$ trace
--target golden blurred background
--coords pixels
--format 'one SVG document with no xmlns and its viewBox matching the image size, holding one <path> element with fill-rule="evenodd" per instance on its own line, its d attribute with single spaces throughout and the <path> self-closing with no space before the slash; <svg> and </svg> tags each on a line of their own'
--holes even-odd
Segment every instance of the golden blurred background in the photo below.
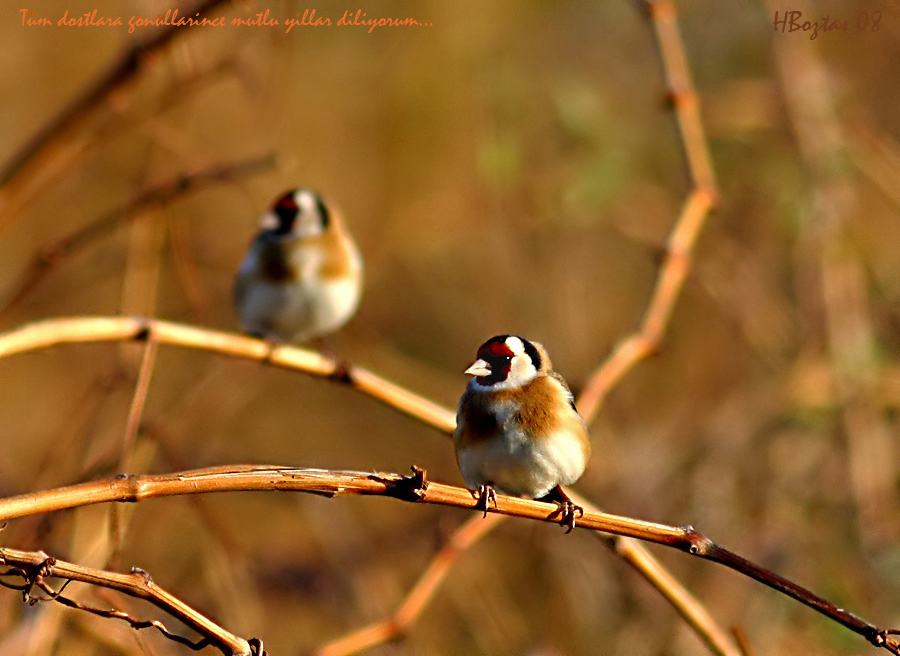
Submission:
<svg viewBox="0 0 900 656">
<path fill-rule="evenodd" d="M 281 22 L 311 9 L 335 22 L 346 10 L 418 19 L 419 27 L 250 27 L 192 28 L 140 63 L 140 71 L 78 124 L 18 189 L 0 189 L 0 331 L 54 316 L 135 314 L 236 331 L 230 296 L 231 280 L 263 210 L 286 188 L 317 188 L 341 208 L 366 260 L 366 289 L 359 313 L 330 343 L 336 353 L 452 408 L 478 345 L 493 334 L 513 332 L 542 342 L 576 392 L 616 343 L 635 330 L 646 307 L 667 237 L 690 187 L 649 21 L 638 2 L 449 1 L 275 2 L 244 0 L 214 9 L 228 21 L 265 11 Z M 577 489 L 610 512 L 673 525 L 692 524 L 712 539 L 882 626 L 900 627 L 900 519 L 897 494 L 900 302 L 900 4 L 886 2 L 697 0 L 676 6 L 720 184 L 720 203 L 697 243 L 695 261 L 658 356 L 638 365 L 613 392 L 592 430 L 595 456 Z M 97 507 L 13 521 L 0 534 L 2 545 L 123 571 L 135 566 L 234 633 L 262 637 L 271 655 L 299 654 L 394 611 L 448 534 L 470 516 L 466 511 L 369 498 L 322 499 L 307 494 L 231 494 L 149 501 L 113 511 L 124 532 L 120 551 L 109 552 L 111 508 Z M 416 463 L 434 480 L 462 485 L 449 439 L 345 387 L 253 363 L 172 347 L 159 348 L 132 463 L 135 471 L 158 472 L 244 462 L 404 472 Z M 372 649 L 369 654 L 683 655 L 709 652 L 658 593 L 588 534 L 511 519 L 466 554 L 406 639 Z M 0 361 L 0 494 L 7 496 L 115 474 L 144 345 L 102 344 L 57 347 Z M 6 3 L 0 22 L 0 163 L 5 161 L 150 28 L 55 26 L 62 13 L 131 17 L 187 7 L 185 0 L 33 0 L 23 6 L 54 26 L 22 26 L 21 6 Z M 726 628 L 738 626 L 756 654 L 874 654 L 862 638 L 745 577 L 674 551 L 652 549 Z M 189 654 L 157 634 L 48 604 L 28 607 L 14 591 L 0 589 L 0 655 Z M 177 195 L 170 203 L 134 214 L 65 255 L 19 303 L 7 304 L 36 254 L 150 189 L 187 173 L 267 155 L 278 157 L 273 168 Z M 772 17 L 793 10 L 848 21 L 848 31 L 776 33 Z M 81 599 L 157 617 L 147 605 L 73 585 L 66 591 Z"/>
</svg>

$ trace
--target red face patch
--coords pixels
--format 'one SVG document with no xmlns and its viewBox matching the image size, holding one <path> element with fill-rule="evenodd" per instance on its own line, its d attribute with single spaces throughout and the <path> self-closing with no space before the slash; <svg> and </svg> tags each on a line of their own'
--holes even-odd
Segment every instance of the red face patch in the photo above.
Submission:
<svg viewBox="0 0 900 656">
<path fill-rule="evenodd" d="M 286 193 L 278 199 L 273 208 L 274 211 L 288 211 L 295 212 L 299 209 L 294 197 L 295 191 L 291 191 Z"/>
<path fill-rule="evenodd" d="M 514 353 L 505 342 L 505 339 L 501 340 L 495 338 L 487 342 L 480 347 L 478 353 L 478 357 L 490 361 L 493 359 L 508 357 L 512 357 Z"/>
</svg>

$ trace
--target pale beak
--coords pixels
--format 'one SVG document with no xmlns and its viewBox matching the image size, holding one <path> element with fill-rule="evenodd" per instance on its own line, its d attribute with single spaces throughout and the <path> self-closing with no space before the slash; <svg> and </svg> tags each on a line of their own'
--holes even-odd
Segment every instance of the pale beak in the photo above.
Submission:
<svg viewBox="0 0 900 656">
<path fill-rule="evenodd" d="M 260 220 L 259 226 L 261 230 L 276 230 L 280 225 L 280 221 L 275 213 L 270 211 L 265 213 Z"/>
<path fill-rule="evenodd" d="M 488 376 L 492 373 L 490 366 L 484 359 L 477 359 L 464 373 L 466 374 L 479 377 Z"/>
</svg>

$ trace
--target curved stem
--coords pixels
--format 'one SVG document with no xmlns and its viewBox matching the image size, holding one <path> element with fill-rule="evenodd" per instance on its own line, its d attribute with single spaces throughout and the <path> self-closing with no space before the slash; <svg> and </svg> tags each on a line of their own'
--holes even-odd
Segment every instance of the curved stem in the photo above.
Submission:
<svg viewBox="0 0 900 656">
<path fill-rule="evenodd" d="M 452 433 L 455 427 L 455 413 L 364 368 L 337 361 L 312 350 L 285 345 L 276 345 L 254 338 L 155 319 L 135 317 L 74 317 L 47 320 L 30 324 L 0 335 L 0 358 L 66 343 L 79 343 L 152 340 L 158 343 L 203 350 L 246 359 L 329 379 L 352 387 L 445 433 Z"/>
</svg>

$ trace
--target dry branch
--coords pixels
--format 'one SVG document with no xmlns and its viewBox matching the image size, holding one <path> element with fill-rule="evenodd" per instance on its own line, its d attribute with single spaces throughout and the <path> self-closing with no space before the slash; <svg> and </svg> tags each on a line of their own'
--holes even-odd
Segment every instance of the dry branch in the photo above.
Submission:
<svg viewBox="0 0 900 656">
<path fill-rule="evenodd" d="M 115 62 L 77 97 L 42 128 L 6 162 L 0 171 L 0 188 L 7 188 L 14 179 L 23 174 L 38 155 L 71 132 L 101 103 L 115 90 L 130 81 L 140 69 L 142 63 L 148 56 L 164 47 L 183 30 L 175 26 L 167 26 L 152 33 L 147 37 L 129 45 Z M 201 17 L 227 0 L 201 0 L 193 6 L 184 9 L 183 15 L 193 16 L 199 13 Z M 4 212 L 7 199 L 0 193 L 0 215 Z"/>
<path fill-rule="evenodd" d="M 45 247 L 35 256 L 20 279 L 11 290 L 5 293 L 0 312 L 5 311 L 18 304 L 32 291 L 67 257 L 79 251 L 111 231 L 121 223 L 148 209 L 165 205 L 190 192 L 197 191 L 218 183 L 235 180 L 269 170 L 275 166 L 276 160 L 274 155 L 269 154 L 262 156 L 229 164 L 220 164 L 198 171 L 182 173 L 172 179 L 151 186 L 119 208 L 113 210 Z"/>
<path fill-rule="evenodd" d="M 0 522 L 21 517 L 109 502 L 138 502 L 153 498 L 230 491 L 303 491 L 330 497 L 353 495 L 378 495 L 395 497 L 405 500 L 477 509 L 478 501 L 467 489 L 424 481 L 421 476 L 406 477 L 390 473 L 374 473 L 256 465 L 214 467 L 160 475 L 121 474 L 116 477 L 0 499 Z M 684 545 L 686 530 L 603 513 L 587 512 L 577 520 L 577 526 L 645 539 L 672 546 Z M 490 509 L 500 514 L 557 522 L 558 508 L 555 504 L 498 495 L 497 506 Z"/>
<path fill-rule="evenodd" d="M 435 556 L 425 571 L 394 614 L 386 620 L 362 627 L 324 645 L 313 652 L 313 656 L 347 656 L 397 638 L 404 634 L 421 613 L 460 556 L 504 520 L 502 515 L 492 514 L 485 517 L 475 516 L 457 528 L 450 540 Z"/>
<path fill-rule="evenodd" d="M 668 239 L 664 261 L 660 268 L 653 291 L 637 332 L 620 342 L 609 356 L 589 377 L 578 400 L 579 410 L 588 423 L 593 422 L 612 388 L 638 363 L 659 350 L 663 336 L 689 270 L 693 247 L 710 211 L 714 208 L 718 194 L 715 176 L 699 108 L 699 99 L 692 82 L 682 40 L 679 32 L 675 7 L 669 0 L 647 0 L 646 5 L 656 39 L 668 92 L 674 111 L 687 161 L 689 177 L 692 188 L 683 204 L 680 215 Z"/>
<path fill-rule="evenodd" d="M 623 377 L 638 363 L 659 350 L 664 333 L 690 267 L 690 258 L 692 249 L 706 216 L 713 206 L 715 198 L 708 192 L 697 188 L 686 200 L 677 223 L 670 236 L 666 250 L 665 261 L 660 269 L 652 295 L 638 331 L 618 344 L 610 355 L 589 377 L 577 401 L 578 410 L 589 424 L 595 419 L 608 394 Z"/>
<path fill-rule="evenodd" d="M 145 571 L 135 569 L 129 574 L 110 572 L 82 566 L 53 558 L 42 552 L 28 552 L 0 547 L 0 565 L 6 566 L 6 570 L 0 573 L 0 585 L 21 590 L 26 601 L 31 604 L 40 601 L 55 601 L 72 608 L 86 611 L 96 615 L 123 620 L 136 629 L 154 627 L 166 637 L 197 650 L 209 645 L 215 646 L 228 656 L 250 656 L 254 654 L 250 642 L 232 634 L 216 624 L 155 583 Z M 163 623 L 155 620 L 139 620 L 122 611 L 97 608 L 81 604 L 62 594 L 68 583 L 77 581 L 117 591 L 133 597 L 145 600 L 191 627 L 204 637 L 195 642 L 170 631 Z M 63 579 L 67 582 L 57 589 L 52 588 L 46 580 L 51 577 Z M 34 587 L 41 590 L 48 596 L 44 598 L 32 594 Z M 15 576 L 23 581 L 20 585 L 5 580 Z"/>
<path fill-rule="evenodd" d="M 634 365 L 658 349 L 689 268 L 692 249 L 705 219 L 715 202 L 715 182 L 700 121 L 697 98 L 692 89 L 671 2 L 648 2 L 657 37 L 694 187 L 686 200 L 680 217 L 669 240 L 666 260 L 661 270 L 639 332 L 621 343 L 606 362 L 595 372 L 580 401 L 582 412 L 590 420 L 595 417 L 609 391 Z M 339 380 L 445 432 L 452 431 L 454 423 L 451 412 L 357 367 L 347 367 L 314 353 L 289 347 L 271 347 L 254 340 L 157 321 L 136 319 L 84 319 L 79 326 L 45 325 L 56 338 L 40 330 L 41 324 L 25 327 L 38 329 L 26 335 L 0 335 L 0 356 L 56 343 L 80 341 L 133 340 L 151 338 L 160 342 L 189 346 L 240 357 L 244 357 Z M 36 138 L 31 153 L 25 148 L 19 162 L 14 158 L 3 173 L 1 184 L 7 182 L 25 167 L 30 159 L 53 140 L 54 136 L 68 132 L 114 88 L 132 76 L 138 67 L 138 55 L 163 46 L 175 34 L 173 29 L 170 34 L 161 33 L 139 45 L 79 100 Z M 424 603 L 421 591 L 427 583 L 431 591 L 437 583 L 432 573 L 439 561 L 449 566 L 453 559 L 442 551 L 393 618 L 382 625 L 382 632 L 401 632 L 420 610 Z M 740 558 L 718 547 L 690 529 L 677 529 L 638 522 L 635 526 L 645 525 L 682 542 L 662 542 L 684 549 L 696 549 L 696 555 L 703 555 L 743 571 L 726 561 L 729 557 Z M 654 560 L 649 568 L 639 563 L 651 556 L 629 541 L 616 541 L 616 551 L 632 554 L 628 559 L 675 603 L 667 592 L 681 589 L 671 583 L 663 583 L 665 576 L 655 577 L 647 572 L 664 572 Z M 125 477 L 109 487 L 129 487 L 136 485 L 134 498 L 105 499 L 100 489 L 94 489 L 93 504 L 103 500 L 130 501 L 162 495 L 149 493 L 136 483 L 137 478 L 145 481 L 149 477 Z M 399 496 L 419 492 L 402 482 L 410 479 L 385 477 L 386 489 L 379 493 Z M 858 620 L 857 628 L 875 644 L 886 645 L 887 633 L 847 614 L 852 620 Z M 472 533 L 459 532 L 456 536 L 469 535 L 468 545 L 485 532 L 484 525 L 493 526 L 493 516 L 488 521 L 466 523 L 473 526 Z M 221 473 L 232 478 L 258 474 L 241 470 Z M 199 5 L 203 11 L 220 4 L 222 0 L 207 0 Z M 294 489 L 279 487 L 273 478 L 263 489 Z M 327 494 L 349 493 L 346 488 L 335 488 Z M 732 653 L 730 645 L 720 646 L 719 653 Z M 545 519 L 546 507 L 537 515 L 522 515 Z M 93 322 L 132 322 L 127 324 L 89 324 Z M 608 517 L 615 516 L 589 512 L 588 522 L 593 515 Z M 225 485 L 211 487 L 209 491 L 230 488 Z M 525 508 L 516 508 L 513 516 L 525 512 Z M 792 595 L 810 605 L 816 606 L 808 600 Z M 691 599 L 682 599 L 678 604 L 688 604 Z M 717 642 L 707 637 L 714 650 Z M 510 500 L 528 504 L 538 503 L 521 500 Z M 500 497 L 504 507 L 509 498 Z M 362 630 L 378 631 L 377 626 Z M 877 633 L 869 635 L 865 632 L 871 629 Z M 49 501 L 61 502 L 50 495 Z M 578 525 L 586 525 L 583 517 Z M 60 339 L 60 330 L 67 335 Z M 191 489 L 196 492 L 209 490 Z"/>
<path fill-rule="evenodd" d="M 337 361 L 311 350 L 286 345 L 275 345 L 258 339 L 154 319 L 127 317 L 80 317 L 49 320 L 33 323 L 0 335 L 0 358 L 19 353 L 47 348 L 58 344 L 118 341 L 140 341 L 151 339 L 159 343 L 198 349 L 247 359 L 330 379 L 350 386 L 445 433 L 452 433 L 455 427 L 455 416 L 453 412 L 425 398 L 395 384 L 363 368 Z"/>
<path fill-rule="evenodd" d="M 120 475 L 116 477 L 12 497 L 0 500 L 0 521 L 37 514 L 108 502 L 138 502 L 153 498 L 227 491 L 300 491 L 330 497 L 353 495 L 386 496 L 413 503 L 429 503 L 466 508 L 481 513 L 479 501 L 466 489 L 427 481 L 423 471 L 415 468 L 412 477 L 390 473 L 374 473 L 256 465 L 239 465 L 201 469 L 162 475 Z M 692 527 L 675 527 L 587 510 L 576 521 L 576 527 L 631 537 L 675 548 L 706 560 L 716 562 L 756 580 L 808 606 L 866 638 L 871 644 L 900 655 L 900 641 L 893 637 L 897 632 L 874 625 L 824 599 L 791 581 L 716 544 Z M 497 494 L 496 505 L 488 510 L 499 514 L 555 523 L 560 512 L 555 504 Z"/>
<path fill-rule="evenodd" d="M 275 346 L 256 339 L 158 320 L 122 317 L 93 317 L 50 320 L 36 323 L 0 335 L 0 357 L 46 348 L 58 344 L 69 343 L 151 339 L 159 343 L 199 349 L 258 361 L 345 383 L 366 394 L 447 434 L 455 429 L 455 418 L 452 412 L 367 370 L 345 363 L 339 363 L 313 351 L 289 346 Z M 665 569 L 641 544 L 633 543 L 613 547 L 672 603 L 675 608 L 715 652 L 724 656 L 734 656 L 738 653 L 702 606 L 669 575 L 660 575 Z M 579 500 L 586 510 L 593 507 L 585 500 Z"/>
<path fill-rule="evenodd" d="M 646 4 L 656 40 L 670 99 L 672 103 L 687 161 L 690 179 L 695 188 L 716 195 L 716 181 L 700 111 L 700 103 L 692 81 L 683 43 L 678 26 L 676 9 L 670 0 L 647 0 Z"/>
<path fill-rule="evenodd" d="M 601 542 L 629 564 L 655 588 L 656 588 L 714 653 L 724 656 L 741 656 L 740 652 L 722 629 L 717 624 L 708 611 L 694 596 L 679 583 L 647 549 L 644 545 L 632 538 L 615 536 L 597 532 L 596 536 Z M 602 512 L 590 502 L 569 489 L 566 493 L 586 511 Z"/>
<path fill-rule="evenodd" d="M 715 206 L 718 192 L 696 93 L 678 27 L 675 6 L 668 0 L 648 0 L 646 4 L 659 51 L 665 79 L 685 153 L 692 189 L 685 200 L 680 214 L 669 236 L 662 265 L 638 331 L 618 344 L 610 355 L 588 378 L 577 401 L 578 410 L 589 424 L 595 420 L 608 394 L 636 364 L 658 351 L 689 270 L 694 246 L 709 213 Z M 715 653 L 732 656 L 739 654 L 739 650 L 701 604 L 666 571 L 664 567 L 640 544 L 632 539 L 601 536 L 604 543 L 638 570 L 673 606 Z M 586 500 L 578 499 L 585 509 L 590 507 Z"/>
<path fill-rule="evenodd" d="M 811 183 L 805 200 L 810 218 L 804 222 L 800 245 L 801 251 L 818 271 L 831 370 L 845 431 L 850 489 L 858 509 L 858 532 L 871 548 L 894 542 L 898 533 L 897 522 L 883 520 L 897 516 L 896 480 L 897 474 L 895 441 L 890 420 L 877 400 L 876 390 L 881 374 L 881 364 L 865 264 L 858 257 L 848 225 L 854 224 L 862 205 L 857 180 L 845 164 L 849 150 L 836 109 L 838 102 L 829 70 L 811 40 L 775 39 L 773 50 L 782 85 L 788 117 Z M 798 8 L 811 12 L 811 7 L 801 0 Z"/>
</svg>

